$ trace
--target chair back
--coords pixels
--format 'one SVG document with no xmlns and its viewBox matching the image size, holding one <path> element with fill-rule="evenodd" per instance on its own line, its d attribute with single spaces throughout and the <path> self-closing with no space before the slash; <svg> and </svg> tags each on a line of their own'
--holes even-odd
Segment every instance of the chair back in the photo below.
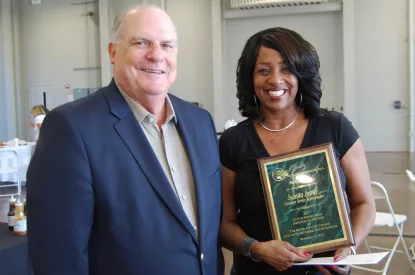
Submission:
<svg viewBox="0 0 415 275">
<path fill-rule="evenodd" d="M 382 247 L 369 244 L 368 240 L 364 241 L 367 248 L 370 253 L 373 251 L 370 249 L 376 249 L 385 250 L 390 252 L 384 264 L 382 269 L 378 269 L 370 268 L 362 266 L 353 266 L 353 268 L 377 273 L 382 273 L 382 275 L 387 275 L 389 265 L 395 252 L 404 252 L 408 258 L 411 268 L 413 268 L 412 260 L 405 242 L 402 235 L 404 222 L 407 220 L 407 216 L 402 214 L 395 214 L 390 201 L 387 190 L 379 182 L 371 181 L 372 192 L 375 200 L 379 200 L 383 199 L 387 202 L 389 213 L 383 212 L 376 212 L 376 216 L 374 226 L 379 227 L 386 227 L 395 228 L 398 233 L 393 247 Z M 399 243 L 401 243 L 405 251 L 397 250 L 397 247 Z"/>
<path fill-rule="evenodd" d="M 389 200 L 387 191 L 382 184 L 378 183 L 380 182 L 371 181 L 372 192 L 375 200 L 382 199 L 384 199 Z"/>
<path fill-rule="evenodd" d="M 415 176 L 410 170 L 406 170 L 406 173 L 409 178 L 411 181 L 411 182 L 415 182 Z"/>
<path fill-rule="evenodd" d="M 386 201 L 389 212 L 394 223 L 397 225 L 406 220 L 407 219 L 405 215 L 396 215 L 392 206 L 391 202 L 389 198 L 388 193 L 384 186 L 380 183 L 379 182 L 371 181 L 372 190 L 374 197 L 375 201 L 376 200 L 384 199 Z M 377 211 L 377 216 L 379 215 L 379 218 L 382 214 L 380 216 Z M 376 225 L 376 220 L 375 223 Z"/>
</svg>

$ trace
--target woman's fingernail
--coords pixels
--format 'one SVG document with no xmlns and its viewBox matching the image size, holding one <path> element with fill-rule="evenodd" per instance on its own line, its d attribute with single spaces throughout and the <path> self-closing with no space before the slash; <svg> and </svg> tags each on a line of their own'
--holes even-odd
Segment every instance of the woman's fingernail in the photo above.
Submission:
<svg viewBox="0 0 415 275">
<path fill-rule="evenodd" d="M 329 266 L 331 267 L 329 268 L 336 269 L 336 266 Z"/>
<path fill-rule="evenodd" d="M 339 256 L 335 256 L 334 259 L 335 262 L 337 262 L 341 259 L 340 258 Z"/>
<path fill-rule="evenodd" d="M 306 256 L 310 256 L 311 254 L 308 252 L 304 252 L 305 257 Z"/>
</svg>

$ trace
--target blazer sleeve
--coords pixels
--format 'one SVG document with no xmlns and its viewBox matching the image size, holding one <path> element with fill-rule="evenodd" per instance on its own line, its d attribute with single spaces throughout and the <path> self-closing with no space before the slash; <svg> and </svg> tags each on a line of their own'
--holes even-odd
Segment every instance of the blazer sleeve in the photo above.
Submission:
<svg viewBox="0 0 415 275">
<path fill-rule="evenodd" d="M 225 270 L 224 261 L 224 257 L 221 248 L 222 247 L 220 237 L 220 231 L 218 232 L 217 243 L 218 250 L 217 255 L 217 274 L 220 275 L 224 274 Z M 214 122 L 212 117 L 209 113 L 209 117 L 213 130 L 213 134 L 216 142 L 216 146 L 217 146 L 216 150 L 218 150 L 218 141 L 217 134 Z M 222 189 L 222 183 L 221 181 L 220 184 L 220 188 L 218 191 L 220 195 L 221 204 L 220 217 L 219 224 L 221 223 L 223 216 L 223 210 Z M 220 160 L 218 156 L 218 161 L 217 159 L 219 170 L 219 177 L 222 182 L 222 172 L 222 171 L 220 167 Z"/>
<path fill-rule="evenodd" d="M 86 150 L 80 134 L 63 109 L 59 109 L 49 113 L 42 126 L 39 142 L 36 147 L 35 152 L 28 169 L 27 179 L 28 240 L 30 257 L 34 274 L 50 275 L 89 274 L 88 257 L 88 243 L 93 221 L 94 199 L 91 172 Z"/>
</svg>

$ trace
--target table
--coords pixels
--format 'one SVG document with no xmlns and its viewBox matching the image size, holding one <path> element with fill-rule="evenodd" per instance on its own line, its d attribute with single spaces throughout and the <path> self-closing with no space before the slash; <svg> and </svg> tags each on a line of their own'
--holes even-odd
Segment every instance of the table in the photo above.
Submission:
<svg viewBox="0 0 415 275">
<path fill-rule="evenodd" d="M 27 236 L 15 236 L 12 231 L 9 230 L 7 223 L 0 223 L 0 274 L 11 275 L 32 275 L 31 270 L 29 258 L 28 249 Z"/>
<path fill-rule="evenodd" d="M 13 150 L 17 151 L 18 156 L 19 168 L 19 175 L 21 183 L 26 181 L 26 175 L 29 163 L 34 152 L 36 142 L 29 142 L 25 144 L 17 146 L 12 146 L 8 145 L 0 148 L 0 153 L 9 150 Z M 17 178 L 15 174 L 0 174 L 0 182 L 17 182 Z M 15 163 L 6 163 L 6 160 L 1 158 L 0 161 L 0 168 L 8 166 L 15 165 Z"/>
</svg>

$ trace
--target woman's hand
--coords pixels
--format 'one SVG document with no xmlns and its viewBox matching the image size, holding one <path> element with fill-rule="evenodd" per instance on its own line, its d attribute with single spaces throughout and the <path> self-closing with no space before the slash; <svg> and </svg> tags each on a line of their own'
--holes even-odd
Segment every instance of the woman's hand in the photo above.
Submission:
<svg viewBox="0 0 415 275">
<path fill-rule="evenodd" d="M 273 240 L 271 241 L 254 243 L 251 248 L 251 253 L 254 258 L 260 261 L 263 261 L 269 264 L 279 271 L 285 270 L 289 268 L 296 262 L 304 262 L 310 259 L 312 256 L 311 254 L 298 248 L 293 246 L 289 242 L 277 241 Z"/>
<path fill-rule="evenodd" d="M 332 265 L 334 266 L 329 266 L 325 267 L 321 266 L 317 266 L 317 269 L 323 273 L 325 275 L 329 275 L 336 274 L 345 275 L 349 274 L 349 273 L 351 266 L 338 266 Z M 352 248 L 348 247 L 337 249 L 334 256 L 334 261 L 337 262 L 341 260 L 342 260 L 348 256 L 353 254 Z"/>
</svg>

